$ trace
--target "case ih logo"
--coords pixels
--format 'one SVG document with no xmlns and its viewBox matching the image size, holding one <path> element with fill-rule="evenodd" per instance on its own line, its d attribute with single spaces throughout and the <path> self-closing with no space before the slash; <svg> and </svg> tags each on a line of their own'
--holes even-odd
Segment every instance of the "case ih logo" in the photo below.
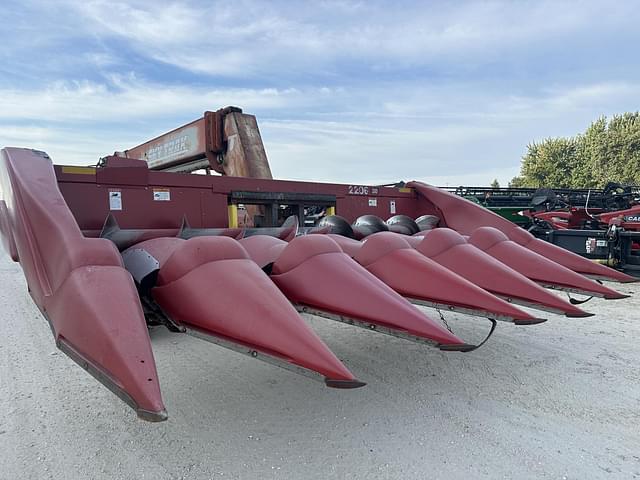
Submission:
<svg viewBox="0 0 640 480">
<path fill-rule="evenodd" d="M 625 221 L 630 222 L 640 222 L 640 215 L 633 215 L 631 216 L 625 216 L 624 219 Z"/>
</svg>

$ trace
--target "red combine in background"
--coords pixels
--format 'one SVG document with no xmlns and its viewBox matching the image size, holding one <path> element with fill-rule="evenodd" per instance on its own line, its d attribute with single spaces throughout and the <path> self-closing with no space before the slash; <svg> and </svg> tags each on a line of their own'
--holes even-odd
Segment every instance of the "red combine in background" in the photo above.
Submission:
<svg viewBox="0 0 640 480">
<path fill-rule="evenodd" d="M 638 187 L 621 185 L 610 181 L 603 190 L 580 190 L 559 192 L 549 189 L 540 189 L 534 194 L 530 206 L 520 212 L 524 218 L 530 219 L 529 231 L 537 237 L 579 254 L 584 257 L 635 275 L 640 275 L 640 191 Z"/>
<path fill-rule="evenodd" d="M 58 347 L 149 421 L 167 419 L 147 328 L 158 323 L 177 333 L 186 333 L 317 379 L 334 388 L 356 388 L 364 385 L 331 351 L 299 315 L 304 312 L 435 347 L 444 352 L 469 352 L 476 348 L 415 305 L 457 312 L 492 321 L 490 336 L 497 320 L 527 325 L 544 322 L 549 313 L 582 318 L 591 314 L 550 292 L 548 288 L 612 299 L 626 297 L 597 281 L 632 282 L 634 278 L 539 239 L 509 221 L 461 197 L 417 181 L 394 187 L 273 180 L 255 117 L 229 106 L 131 149 L 102 158 L 96 167 L 54 165 L 46 153 L 24 148 L 4 148 L 0 155 L 0 236 L 6 252 L 22 266 L 32 298 L 50 324 Z M 534 308 L 536 315 L 519 308 L 516 304 Z M 208 174 L 187 174 L 200 170 Z"/>
</svg>

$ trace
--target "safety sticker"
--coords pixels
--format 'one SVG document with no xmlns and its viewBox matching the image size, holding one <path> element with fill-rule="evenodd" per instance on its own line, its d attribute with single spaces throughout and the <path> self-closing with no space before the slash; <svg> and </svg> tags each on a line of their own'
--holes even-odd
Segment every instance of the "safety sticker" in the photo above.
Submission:
<svg viewBox="0 0 640 480">
<path fill-rule="evenodd" d="M 153 197 L 154 201 L 170 201 L 170 190 L 168 189 L 153 189 Z"/>
<path fill-rule="evenodd" d="M 371 207 L 376 207 L 377 205 L 377 199 L 375 198 L 369 198 L 368 201 L 368 206 Z"/>
<path fill-rule="evenodd" d="M 122 211 L 122 192 L 119 190 L 109 190 L 109 204 L 110 210 L 115 211 Z"/>
<path fill-rule="evenodd" d="M 390 213 L 392 214 L 396 214 L 396 202 L 394 201 L 390 201 Z"/>
</svg>

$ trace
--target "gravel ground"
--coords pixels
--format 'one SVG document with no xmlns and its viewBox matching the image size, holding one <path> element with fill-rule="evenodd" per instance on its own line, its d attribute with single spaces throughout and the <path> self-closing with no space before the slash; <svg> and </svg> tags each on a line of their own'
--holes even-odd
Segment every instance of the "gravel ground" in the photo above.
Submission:
<svg viewBox="0 0 640 480">
<path fill-rule="evenodd" d="M 623 479 L 640 478 L 640 351 L 637 340 L 640 330 L 640 285 L 618 288 L 636 296 L 622 301 L 593 300 L 584 306 L 598 315 L 587 319 L 568 319 L 552 315 L 546 324 L 518 327 L 502 322 L 488 345 L 470 354 L 444 353 L 404 341 L 316 318 L 307 319 L 330 347 L 367 386 L 353 391 L 330 390 L 315 382 L 190 337 L 155 329 L 151 335 L 169 421 L 157 425 L 140 421 L 131 410 L 56 349 L 48 326 L 30 299 L 20 267 L 2 256 L 0 264 L 0 401 L 0 479 L 206 479 L 210 478 L 269 479 L 365 479 L 488 478 Z M 448 315 L 451 324 L 468 339 L 480 338 L 487 326 L 480 320 Z"/>
</svg>

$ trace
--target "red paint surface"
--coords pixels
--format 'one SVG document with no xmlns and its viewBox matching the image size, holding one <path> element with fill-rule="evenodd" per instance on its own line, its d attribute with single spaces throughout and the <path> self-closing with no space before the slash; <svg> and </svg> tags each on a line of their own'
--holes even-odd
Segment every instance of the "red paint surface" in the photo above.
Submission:
<svg viewBox="0 0 640 480">
<path fill-rule="evenodd" d="M 160 414 L 164 409 L 161 397 L 157 373 L 145 322 L 136 291 L 130 275 L 122 266 L 120 255 L 111 242 L 101 239 L 88 239 L 84 237 L 60 193 L 51 162 L 46 154 L 27 149 L 6 148 L 0 154 L 0 180 L 7 207 L 8 219 L 23 270 L 35 302 L 50 321 L 57 341 L 62 339 L 81 355 L 85 361 L 102 372 L 129 395 L 140 409 Z"/>
<path fill-rule="evenodd" d="M 469 239 L 469 243 L 483 251 L 534 281 L 542 283 L 581 290 L 587 293 L 597 294 L 608 299 L 616 299 L 625 298 L 626 296 L 585 277 L 547 258 L 512 241 L 503 233 L 492 227 L 482 227 L 473 232 Z"/>
<path fill-rule="evenodd" d="M 493 293 L 507 297 L 523 300 L 547 309 L 551 309 L 572 316 L 580 317 L 590 315 L 541 287 L 518 272 L 510 268 L 474 246 L 467 243 L 463 237 L 453 230 L 446 228 L 438 228 L 433 230 L 426 232 L 423 240 L 416 248 L 419 252 L 477 285 Z"/>
<path fill-rule="evenodd" d="M 591 261 L 565 249 L 536 238 L 528 232 L 500 216 L 466 199 L 438 188 L 419 182 L 408 182 L 408 186 L 413 188 L 440 213 L 441 223 L 464 235 L 471 235 L 478 227 L 489 226 L 496 228 L 506 234 L 510 239 L 535 252 L 578 273 L 596 276 L 606 279 L 623 282 L 635 282 L 637 279 L 618 271 Z"/>
<path fill-rule="evenodd" d="M 310 306 L 321 310 L 402 331 L 443 344 L 460 344 L 464 343 L 445 328 L 422 313 L 388 286 L 346 255 L 332 239 L 323 235 L 309 235 L 296 238 L 286 247 L 274 264 L 271 278 L 292 302 Z"/>
<path fill-rule="evenodd" d="M 406 297 L 460 307 L 483 312 L 488 312 L 522 321 L 533 321 L 535 317 L 513 306 L 418 252 L 400 235 L 390 232 L 380 232 L 369 237 L 354 258 L 359 263 L 397 292 Z"/>
<path fill-rule="evenodd" d="M 152 296 L 167 314 L 176 322 L 280 358 L 285 361 L 317 372 L 332 380 L 356 380 L 353 376 L 303 320 L 287 299 L 260 268 L 251 259 L 239 242 L 228 237 L 199 237 L 188 240 L 178 240 L 171 243 L 173 251 L 167 255 L 168 239 L 153 239 L 133 247 L 162 254 L 157 286 L 151 290 Z"/>
</svg>

